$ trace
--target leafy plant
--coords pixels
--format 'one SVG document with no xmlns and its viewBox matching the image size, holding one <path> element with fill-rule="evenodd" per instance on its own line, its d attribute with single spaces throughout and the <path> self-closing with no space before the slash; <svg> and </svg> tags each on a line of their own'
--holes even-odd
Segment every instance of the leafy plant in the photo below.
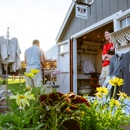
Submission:
<svg viewBox="0 0 130 130">
<path fill-rule="evenodd" d="M 6 113 L 4 116 L 4 114 L 0 115 L 0 126 L 3 128 L 5 128 L 1 130 L 5 130 L 4 129 L 7 130 L 7 129 L 12 130 L 22 130 L 26 128 L 26 129 L 31 130 L 38 130 L 36 129 L 40 130 L 39 129 L 41 126 L 37 120 L 37 113 L 34 113 L 33 107 L 29 107 L 31 108 L 26 109 L 26 111 L 22 110 L 20 112 L 17 108 L 15 111 L 14 113 L 14 111 Z"/>
<path fill-rule="evenodd" d="M 36 109 L 34 110 L 39 111 L 40 115 L 39 119 L 41 123 L 45 124 L 43 128 L 47 130 L 52 130 L 50 129 L 57 130 L 73 130 L 71 129 L 78 130 L 82 130 L 82 124 L 80 121 L 84 114 L 84 112 L 79 109 L 79 105 L 81 104 L 85 104 L 86 108 L 86 110 L 89 106 L 89 105 L 88 101 L 84 98 L 80 96 L 73 94 L 75 93 L 64 94 L 57 92 L 51 92 L 53 93 L 45 94 L 40 95 L 39 100 L 42 106 L 34 108 Z"/>
<path fill-rule="evenodd" d="M 0 85 L 5 85 L 6 83 L 6 79 L 1 79 L 0 81 Z"/>
<path fill-rule="evenodd" d="M 0 114 L 0 130 L 37 130 L 122 130 L 121 126 L 128 124 L 130 120 L 130 115 L 125 114 L 126 105 L 124 102 L 125 100 L 129 100 L 130 98 L 127 94 L 120 92 L 118 94 L 120 99 L 115 99 L 116 88 L 120 86 L 124 83 L 122 79 L 116 77 L 109 80 L 109 83 L 114 86 L 114 91 L 112 98 L 109 97 L 109 90 L 104 87 L 98 87 L 96 90 L 97 92 L 92 100 L 86 96 L 80 96 L 73 93 L 64 94 L 59 92 L 54 91 L 45 95 L 44 91 L 40 94 L 41 87 L 32 87 L 32 88 L 28 86 L 19 92 L 13 92 L 14 95 L 10 97 L 7 101 L 10 108 L 8 112 Z M 31 70 L 31 73 L 25 73 L 29 78 L 33 78 L 38 72 L 37 70 Z M 16 102 L 13 102 L 15 98 Z"/>
<path fill-rule="evenodd" d="M 115 77 L 111 79 L 110 78 L 109 83 L 114 86 L 114 92 L 112 98 L 109 97 L 109 91 L 108 89 L 104 87 L 100 87 L 95 90 L 97 90 L 96 97 L 91 101 L 89 103 L 90 106 L 89 109 L 85 109 L 87 108 L 83 105 L 80 105 L 80 109 L 85 112 L 84 116 L 82 120 L 83 124 L 83 130 L 122 130 L 124 129 L 120 127 L 125 125 L 129 123 L 130 119 L 130 115 L 129 114 L 127 115 L 125 111 L 126 107 L 126 105 L 124 102 L 124 100 L 128 100 L 130 98 L 124 93 L 120 92 L 118 95 L 120 96 L 119 99 L 115 99 L 114 96 L 116 91 L 115 91 L 118 84 L 118 87 L 122 85 L 124 83 L 123 80 L 116 77 Z"/>
</svg>

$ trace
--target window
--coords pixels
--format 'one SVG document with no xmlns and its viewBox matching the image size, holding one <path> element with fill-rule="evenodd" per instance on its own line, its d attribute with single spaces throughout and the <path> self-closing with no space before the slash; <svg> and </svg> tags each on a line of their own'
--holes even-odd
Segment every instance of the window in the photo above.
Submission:
<svg viewBox="0 0 130 130">
<path fill-rule="evenodd" d="M 120 23 L 120 27 L 123 28 L 130 25 L 130 15 L 129 17 L 125 17 L 127 18 L 121 20 Z"/>
<path fill-rule="evenodd" d="M 130 15 L 127 19 L 127 22 L 129 26 L 130 24 Z"/>
<path fill-rule="evenodd" d="M 59 53 L 69 52 L 67 51 L 69 51 L 68 44 L 62 44 L 64 45 L 60 45 L 59 48 Z"/>
<path fill-rule="evenodd" d="M 127 27 L 126 26 L 126 19 L 122 19 L 124 20 L 121 20 L 121 28 Z"/>
<path fill-rule="evenodd" d="M 125 11 L 119 11 L 116 17 L 113 19 L 114 23 L 114 31 L 117 31 L 128 26 L 130 26 L 130 8 Z"/>
</svg>

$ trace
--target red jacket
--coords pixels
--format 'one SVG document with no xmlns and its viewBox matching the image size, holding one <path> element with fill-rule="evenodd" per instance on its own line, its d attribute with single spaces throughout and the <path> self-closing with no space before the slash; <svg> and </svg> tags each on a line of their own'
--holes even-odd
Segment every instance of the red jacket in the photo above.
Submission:
<svg viewBox="0 0 130 130">
<path fill-rule="evenodd" d="M 111 43 L 107 43 L 105 44 L 104 44 L 103 48 L 102 55 L 107 54 L 108 54 L 108 52 L 111 48 L 111 47 L 115 46 Z M 110 64 L 110 61 L 108 61 L 104 60 L 102 64 L 102 67 L 104 67 Z"/>
</svg>

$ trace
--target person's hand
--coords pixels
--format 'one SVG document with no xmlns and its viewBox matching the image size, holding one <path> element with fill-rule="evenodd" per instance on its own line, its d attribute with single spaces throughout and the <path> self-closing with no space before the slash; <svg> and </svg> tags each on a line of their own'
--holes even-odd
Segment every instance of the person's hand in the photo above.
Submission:
<svg viewBox="0 0 130 130">
<path fill-rule="evenodd" d="M 107 60 L 106 59 L 108 56 L 108 54 L 104 54 L 103 56 L 103 60 Z"/>
<path fill-rule="evenodd" d="M 110 60 L 113 56 L 114 55 L 109 55 L 109 53 L 105 59 L 106 61 L 110 61 Z"/>
<path fill-rule="evenodd" d="M 109 54 L 105 54 L 106 59 L 108 56 L 109 58 Z"/>
<path fill-rule="evenodd" d="M 114 46 L 110 48 L 110 50 L 114 50 L 116 48 Z"/>
</svg>

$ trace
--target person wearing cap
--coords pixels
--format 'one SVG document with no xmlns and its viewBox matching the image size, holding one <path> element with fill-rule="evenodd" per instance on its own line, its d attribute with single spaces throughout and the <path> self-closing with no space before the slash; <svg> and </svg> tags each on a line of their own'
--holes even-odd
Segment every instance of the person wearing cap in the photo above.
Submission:
<svg viewBox="0 0 130 130">
<path fill-rule="evenodd" d="M 35 87 L 40 87 L 42 78 L 42 75 L 41 66 L 45 61 L 44 51 L 40 48 L 40 44 L 39 40 L 33 40 L 32 46 L 25 50 L 25 55 L 24 53 L 25 57 L 26 69 L 26 73 L 29 73 L 31 69 L 36 69 L 40 71 L 35 75 L 35 79 L 31 78 L 33 79 L 31 79 L 27 77 L 26 78 L 26 86 L 33 86 L 35 85 Z M 35 81 L 35 84 L 34 83 Z"/>
</svg>

